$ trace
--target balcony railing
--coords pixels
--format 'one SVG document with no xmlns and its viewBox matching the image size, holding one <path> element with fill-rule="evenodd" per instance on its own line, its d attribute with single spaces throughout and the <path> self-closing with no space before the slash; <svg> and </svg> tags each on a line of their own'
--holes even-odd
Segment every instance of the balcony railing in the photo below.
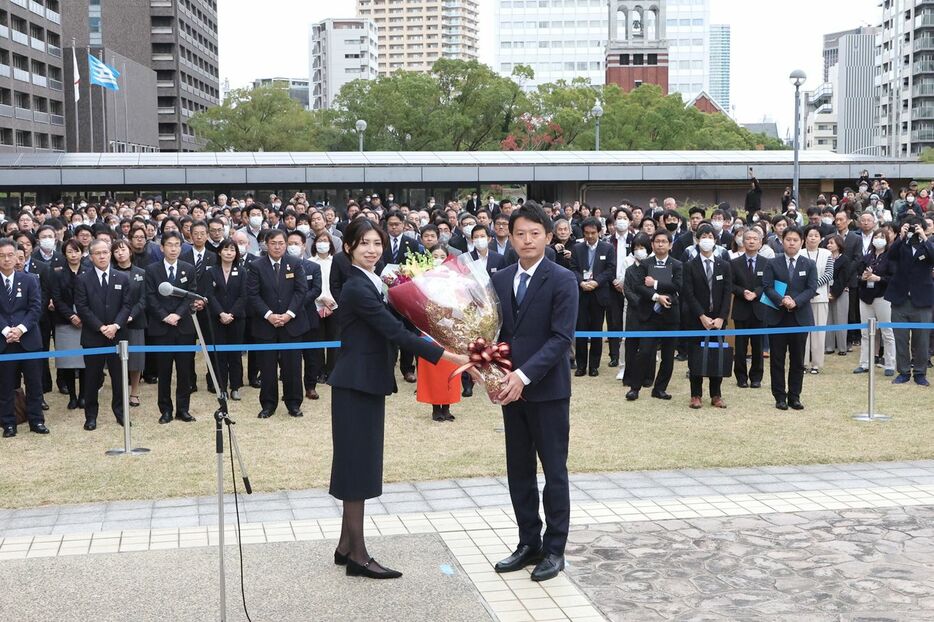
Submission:
<svg viewBox="0 0 934 622">
<path fill-rule="evenodd" d="M 915 39 L 914 51 L 928 50 L 934 50 L 934 37 L 923 37 Z"/>
<path fill-rule="evenodd" d="M 15 118 L 23 120 L 33 120 L 33 114 L 31 110 L 26 108 L 16 107 L 15 110 Z"/>
<path fill-rule="evenodd" d="M 11 0 L 13 4 L 16 4 L 24 8 L 28 8 L 28 0 Z"/>
<path fill-rule="evenodd" d="M 5 117 L 13 117 L 14 115 L 13 106 L 6 104 L 0 104 L 0 116 Z"/>
<path fill-rule="evenodd" d="M 15 29 L 13 29 L 11 33 L 13 41 L 20 43 L 24 45 L 29 46 L 29 36 L 26 34 Z"/>
<path fill-rule="evenodd" d="M 165 27 L 158 26 L 151 28 L 151 35 L 173 35 L 173 29 L 171 26 Z"/>
<path fill-rule="evenodd" d="M 45 42 L 39 39 L 30 36 L 30 44 L 32 48 L 41 51 L 46 51 L 46 46 Z"/>
<path fill-rule="evenodd" d="M 0 25 L 0 37 L 6 38 L 10 38 L 10 30 L 8 26 L 4 25 Z"/>
<path fill-rule="evenodd" d="M 49 88 L 56 91 L 63 91 L 63 83 L 59 80 L 49 78 Z"/>
<path fill-rule="evenodd" d="M 40 16 L 45 17 L 45 7 L 40 3 L 33 1 L 35 0 L 30 0 L 29 5 L 29 10 L 34 13 Z"/>
<path fill-rule="evenodd" d="M 13 78 L 25 82 L 30 82 L 30 77 L 29 72 L 15 67 L 13 69 Z"/>
<path fill-rule="evenodd" d="M 174 88 L 175 86 L 175 81 L 173 80 L 167 80 L 165 81 L 157 81 L 156 86 L 157 84 L 157 88 Z"/>
<path fill-rule="evenodd" d="M 58 58 L 62 58 L 63 51 L 60 47 L 52 45 L 53 44 L 48 44 L 48 53 L 52 56 Z"/>
<path fill-rule="evenodd" d="M 38 123 L 49 124 L 50 119 L 48 113 L 37 111 L 33 113 L 34 121 Z"/>
<path fill-rule="evenodd" d="M 50 9 L 46 9 L 46 16 L 48 20 L 56 24 L 61 24 L 61 17 L 59 13 L 54 11 Z"/>
<path fill-rule="evenodd" d="M 156 62 L 161 61 L 168 61 L 170 62 L 175 60 L 175 56 L 171 53 L 167 54 L 163 53 L 153 53 L 152 56 L 152 61 Z"/>
<path fill-rule="evenodd" d="M 934 119 L 934 107 L 923 107 L 919 108 L 913 108 L 911 111 L 911 118 L 915 120 L 928 119 Z"/>
<path fill-rule="evenodd" d="M 6 77 L 10 77 L 11 73 L 11 69 L 9 65 L 6 65 L 0 64 L 0 76 Z"/>
<path fill-rule="evenodd" d="M 913 142 L 930 142 L 934 141 L 934 129 L 927 129 L 923 130 L 918 130 L 911 132 L 911 138 Z"/>
<path fill-rule="evenodd" d="M 174 107 L 159 107 L 158 110 L 158 114 L 163 115 L 174 115 L 176 111 Z"/>
<path fill-rule="evenodd" d="M 60 126 L 65 126 L 65 117 L 62 115 L 50 114 L 50 121 L 51 125 Z"/>
<path fill-rule="evenodd" d="M 38 86 L 43 87 L 48 87 L 48 81 L 46 76 L 42 76 L 37 74 L 32 74 L 32 83 Z"/>
</svg>

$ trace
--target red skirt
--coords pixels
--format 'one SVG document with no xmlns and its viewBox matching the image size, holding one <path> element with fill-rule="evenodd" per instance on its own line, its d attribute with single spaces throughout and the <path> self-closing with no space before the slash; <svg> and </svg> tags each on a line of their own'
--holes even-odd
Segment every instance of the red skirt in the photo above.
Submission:
<svg viewBox="0 0 934 622">
<path fill-rule="evenodd" d="M 461 380 L 459 375 L 449 380 L 450 375 L 458 368 L 452 363 L 441 359 L 436 365 L 419 357 L 417 368 L 417 402 L 436 405 L 446 405 L 459 403 L 461 399 Z"/>
</svg>

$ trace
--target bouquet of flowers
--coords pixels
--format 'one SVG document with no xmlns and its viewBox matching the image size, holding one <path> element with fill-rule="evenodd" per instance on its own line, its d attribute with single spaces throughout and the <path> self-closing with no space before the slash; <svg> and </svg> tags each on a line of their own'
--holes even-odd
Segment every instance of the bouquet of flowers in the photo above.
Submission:
<svg viewBox="0 0 934 622">
<path fill-rule="evenodd" d="M 480 373 L 491 401 L 501 392 L 504 377 L 512 368 L 509 346 L 496 341 L 502 324 L 497 296 L 485 270 L 475 265 L 469 255 L 450 257 L 441 265 L 435 266 L 430 255 L 409 255 L 389 282 L 388 299 L 393 308 L 445 349 L 469 356 L 472 362 L 454 371 L 452 378 L 472 367 Z"/>
</svg>

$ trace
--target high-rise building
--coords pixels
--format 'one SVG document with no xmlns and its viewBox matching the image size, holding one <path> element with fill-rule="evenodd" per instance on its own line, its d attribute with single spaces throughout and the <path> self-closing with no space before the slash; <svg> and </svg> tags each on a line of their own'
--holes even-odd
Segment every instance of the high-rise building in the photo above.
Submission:
<svg viewBox="0 0 934 622">
<path fill-rule="evenodd" d="M 607 0 L 494 0 L 494 69 L 502 75 L 510 75 L 517 65 L 528 65 L 535 71 L 535 78 L 523 85 L 528 90 L 540 84 L 585 77 L 594 85 L 604 85 L 606 77 L 606 49 L 610 27 Z M 680 92 L 686 102 L 709 88 L 709 0 L 658 0 L 651 3 L 638 3 L 648 11 L 654 7 L 666 15 L 664 27 L 668 49 L 668 79 L 670 92 Z"/>
<path fill-rule="evenodd" d="M 823 80 L 825 83 L 830 82 L 830 68 L 837 64 L 839 56 L 839 40 L 842 36 L 850 34 L 860 34 L 861 28 L 854 29 L 827 34 L 823 35 Z"/>
<path fill-rule="evenodd" d="M 428 72 L 438 58 L 472 60 L 478 57 L 479 8 L 477 0 L 357 0 L 357 13 L 359 17 L 373 20 L 377 27 L 378 39 L 379 75 L 387 75 L 398 70 Z"/>
<path fill-rule="evenodd" d="M 254 80 L 253 84 L 253 88 L 257 88 L 271 86 L 275 86 L 287 90 L 289 97 L 302 105 L 304 109 L 309 109 L 309 81 L 306 79 L 298 79 L 290 78 L 276 77 L 274 78 L 259 78 Z"/>
<path fill-rule="evenodd" d="M 0 75 L 5 77 L 0 88 L 0 152 L 19 151 L 65 151 L 65 120 L 61 7 L 59 0 L 24 1 L 0 0 Z"/>
<path fill-rule="evenodd" d="M 731 108 L 731 31 L 729 25 L 719 24 L 711 24 L 710 29 L 710 61 L 709 94 L 717 103 L 720 107 L 729 112 Z"/>
<path fill-rule="evenodd" d="M 310 46 L 310 108 L 314 110 L 331 107 L 344 84 L 357 79 L 373 80 L 378 76 L 379 60 L 377 29 L 375 23 L 371 19 L 349 18 L 347 19 L 329 19 L 311 25 Z"/>
<path fill-rule="evenodd" d="M 203 146 L 188 124 L 192 115 L 219 103 L 217 0 L 151 0 L 144 2 L 121 0 L 69 0 L 65 4 L 63 35 L 68 44 L 73 37 L 78 50 L 79 70 L 84 80 L 87 75 L 82 59 L 86 60 L 86 47 L 112 65 L 126 62 L 128 84 L 121 91 L 132 91 L 130 97 L 139 97 L 139 106 L 122 104 L 129 115 L 134 115 L 127 124 L 122 118 L 115 122 L 112 132 L 100 137 L 101 143 L 95 142 L 93 150 L 102 151 L 120 147 L 122 132 L 128 133 L 127 141 L 134 148 L 134 119 L 145 124 L 144 117 L 149 117 L 149 105 L 142 103 L 149 98 L 151 78 L 146 69 L 154 73 L 155 93 L 156 147 L 162 151 L 195 151 Z M 117 100 L 111 105 L 105 101 L 102 105 L 108 120 L 106 124 L 95 124 L 95 134 L 110 129 L 112 118 L 125 114 Z M 91 148 L 80 129 L 82 151 Z M 72 75 L 71 63 L 65 63 L 66 74 Z M 79 115 L 92 114 L 79 106 Z M 142 88 L 146 94 L 137 93 Z"/>
<path fill-rule="evenodd" d="M 669 89 L 669 61 L 668 44 L 665 38 L 665 21 L 664 4 L 658 7 L 644 8 L 640 0 L 609 0 L 609 26 L 605 60 L 606 68 L 606 84 L 617 84 L 622 90 L 627 92 L 644 84 L 655 84 L 662 88 L 663 93 L 667 94 Z"/>
<path fill-rule="evenodd" d="M 874 89 L 878 94 L 877 133 L 878 155 L 901 157 L 920 154 L 925 148 L 934 147 L 934 3 L 924 0 L 883 0 L 881 31 L 877 39 L 876 74 Z"/>
</svg>

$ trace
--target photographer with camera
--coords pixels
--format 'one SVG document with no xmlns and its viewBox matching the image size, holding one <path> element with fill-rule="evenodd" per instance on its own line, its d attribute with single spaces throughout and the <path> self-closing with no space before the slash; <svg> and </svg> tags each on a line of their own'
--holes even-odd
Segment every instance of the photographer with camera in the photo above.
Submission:
<svg viewBox="0 0 934 622">
<path fill-rule="evenodd" d="M 892 243 L 889 253 L 888 267 L 890 278 L 884 298 L 892 304 L 892 323 L 925 323 L 931 320 L 931 309 L 934 304 L 934 282 L 931 275 L 934 268 L 934 241 L 925 234 L 923 218 L 909 217 L 900 225 L 898 238 Z M 898 374 L 893 383 L 904 384 L 913 379 L 919 386 L 930 386 L 926 377 L 930 331 L 925 329 L 895 329 L 896 361 Z"/>
</svg>

